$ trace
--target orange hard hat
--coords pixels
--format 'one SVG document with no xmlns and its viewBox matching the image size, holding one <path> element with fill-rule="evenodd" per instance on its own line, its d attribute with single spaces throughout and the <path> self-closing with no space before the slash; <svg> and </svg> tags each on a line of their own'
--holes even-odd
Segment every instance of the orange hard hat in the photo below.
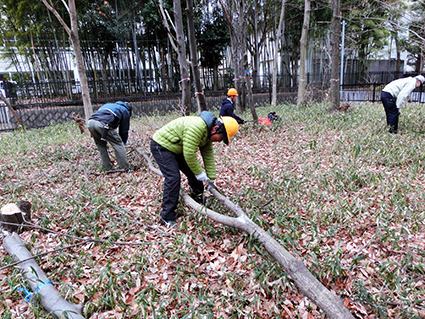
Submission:
<svg viewBox="0 0 425 319">
<path fill-rule="evenodd" d="M 234 88 L 230 88 L 227 93 L 228 96 L 238 96 L 237 90 Z"/>
</svg>

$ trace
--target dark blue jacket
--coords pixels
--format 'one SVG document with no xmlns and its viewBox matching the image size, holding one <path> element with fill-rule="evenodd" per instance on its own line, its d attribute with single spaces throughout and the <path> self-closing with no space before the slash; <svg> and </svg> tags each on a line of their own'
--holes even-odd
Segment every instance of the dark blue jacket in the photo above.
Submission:
<svg viewBox="0 0 425 319">
<path fill-rule="evenodd" d="M 119 127 L 119 134 L 124 144 L 128 141 L 128 134 L 130 126 L 130 105 L 126 102 L 122 102 L 120 101 L 115 103 L 108 103 L 100 107 L 90 118 L 91 119 L 96 120 L 108 125 L 110 129 L 115 129 Z"/>
<path fill-rule="evenodd" d="M 244 120 L 238 116 L 234 113 L 234 107 L 232 101 L 231 101 L 227 98 L 225 98 L 222 102 L 222 106 L 220 110 L 220 116 L 230 116 L 234 118 L 239 124 L 243 124 Z"/>
</svg>

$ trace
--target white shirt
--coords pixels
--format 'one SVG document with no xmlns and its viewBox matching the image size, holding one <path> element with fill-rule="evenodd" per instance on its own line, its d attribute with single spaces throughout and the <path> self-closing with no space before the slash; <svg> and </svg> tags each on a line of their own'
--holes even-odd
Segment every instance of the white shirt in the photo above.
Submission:
<svg viewBox="0 0 425 319">
<path fill-rule="evenodd" d="M 416 87 L 416 83 L 417 79 L 413 77 L 406 77 L 408 78 L 403 78 L 395 80 L 386 85 L 382 91 L 385 92 L 390 93 L 395 99 L 396 97 L 396 105 L 399 110 L 404 103 L 406 99 L 410 94 Z"/>
</svg>

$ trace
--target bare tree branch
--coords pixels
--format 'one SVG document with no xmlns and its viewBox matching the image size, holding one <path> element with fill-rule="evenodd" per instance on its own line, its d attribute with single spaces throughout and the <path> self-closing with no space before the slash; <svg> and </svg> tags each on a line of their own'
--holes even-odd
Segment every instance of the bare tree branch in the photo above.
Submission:
<svg viewBox="0 0 425 319">
<path fill-rule="evenodd" d="M 71 29 L 62 18 L 58 12 L 56 10 L 51 4 L 46 1 L 48 0 L 42 0 L 45 5 L 54 15 L 58 20 L 70 37 L 71 37 L 72 33 Z M 69 13 L 69 9 L 66 5 L 66 7 Z"/>
<path fill-rule="evenodd" d="M 293 257 L 289 252 L 264 230 L 253 222 L 239 206 L 230 201 L 230 199 L 220 194 L 212 182 L 210 181 L 208 186 L 211 193 L 224 205 L 236 214 L 237 218 L 217 213 L 196 202 L 181 188 L 180 195 L 188 206 L 192 207 L 194 210 L 207 216 L 213 220 L 227 226 L 239 229 L 249 234 L 263 244 L 265 248 L 270 254 L 288 273 L 300 290 L 323 310 L 329 318 L 347 319 L 354 318 L 338 296 L 334 292 L 330 291 L 308 271 L 303 262 Z M 162 175 L 160 171 L 153 166 L 151 158 L 144 152 L 142 152 L 133 146 L 133 149 L 142 156 L 148 163 L 149 168 L 156 173 Z"/>
</svg>

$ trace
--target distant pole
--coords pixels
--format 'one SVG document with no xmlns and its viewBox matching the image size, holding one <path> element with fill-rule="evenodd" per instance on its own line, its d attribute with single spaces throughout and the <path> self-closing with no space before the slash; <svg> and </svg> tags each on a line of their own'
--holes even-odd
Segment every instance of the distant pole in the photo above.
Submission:
<svg viewBox="0 0 425 319">
<path fill-rule="evenodd" d="M 341 61 L 340 80 L 340 90 L 342 91 L 343 82 L 344 68 L 344 55 L 345 37 L 345 27 L 346 23 L 343 19 L 342 24 L 342 31 L 341 50 Z"/>
</svg>

